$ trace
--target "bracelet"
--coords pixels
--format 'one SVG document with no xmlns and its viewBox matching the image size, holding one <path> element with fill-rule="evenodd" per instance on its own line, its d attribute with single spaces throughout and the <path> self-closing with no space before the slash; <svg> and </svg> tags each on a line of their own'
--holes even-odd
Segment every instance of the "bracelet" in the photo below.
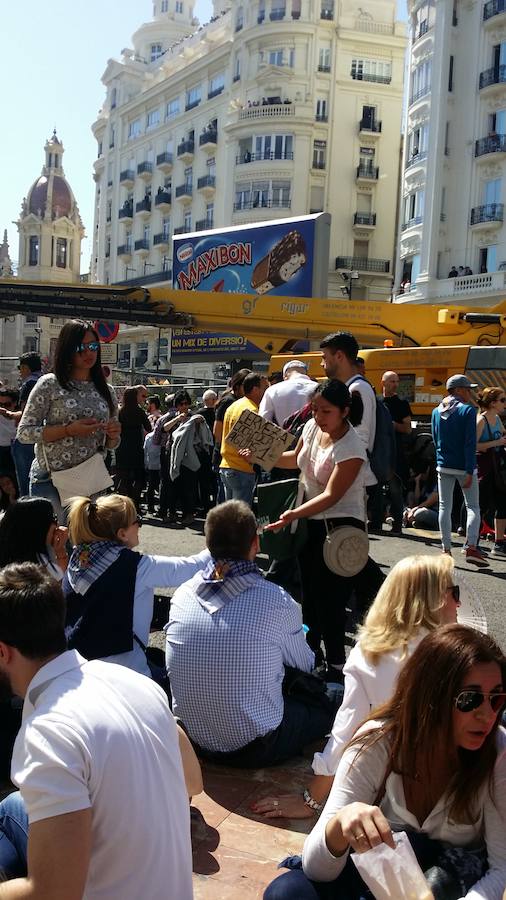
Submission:
<svg viewBox="0 0 506 900">
<path fill-rule="evenodd" d="M 306 805 L 313 810 L 320 813 L 323 808 L 323 804 L 321 804 L 314 800 L 309 791 L 306 788 L 303 792 L 303 799 Z"/>
</svg>

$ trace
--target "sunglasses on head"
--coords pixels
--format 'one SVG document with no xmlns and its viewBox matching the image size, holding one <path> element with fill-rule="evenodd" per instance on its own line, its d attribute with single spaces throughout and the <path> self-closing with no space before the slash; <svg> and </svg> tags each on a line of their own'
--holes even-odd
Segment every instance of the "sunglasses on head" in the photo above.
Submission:
<svg viewBox="0 0 506 900">
<path fill-rule="evenodd" d="M 76 348 L 76 353 L 82 353 L 88 351 L 96 352 L 99 350 L 100 344 L 98 341 L 91 341 L 93 342 L 83 343 L 79 344 Z"/>
<path fill-rule="evenodd" d="M 471 690 L 464 690 L 459 693 L 455 699 L 455 708 L 461 712 L 466 713 L 479 709 L 487 698 L 494 713 L 498 713 L 506 703 L 506 693 L 500 692 L 496 692 L 488 693 L 473 689 Z"/>
</svg>

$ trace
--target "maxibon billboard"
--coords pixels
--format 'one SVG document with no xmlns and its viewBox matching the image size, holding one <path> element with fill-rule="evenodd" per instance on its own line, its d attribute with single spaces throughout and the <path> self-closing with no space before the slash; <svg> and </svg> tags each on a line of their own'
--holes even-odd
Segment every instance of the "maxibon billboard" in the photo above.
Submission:
<svg viewBox="0 0 506 900">
<path fill-rule="evenodd" d="M 215 292 L 217 309 L 221 292 L 248 294 L 265 294 L 303 297 L 326 296 L 329 254 L 330 214 L 319 214 L 181 235 L 173 238 L 173 285 L 175 289 Z M 171 354 L 174 361 L 188 361 L 198 356 L 217 359 L 248 358 L 266 354 L 241 335 L 202 332 L 192 329 L 173 329 Z"/>
</svg>

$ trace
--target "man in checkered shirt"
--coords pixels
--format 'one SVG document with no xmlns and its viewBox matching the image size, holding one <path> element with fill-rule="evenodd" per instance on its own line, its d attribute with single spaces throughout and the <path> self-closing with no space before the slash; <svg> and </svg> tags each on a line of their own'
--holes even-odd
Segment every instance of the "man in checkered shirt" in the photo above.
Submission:
<svg viewBox="0 0 506 900">
<path fill-rule="evenodd" d="M 242 501 L 232 500 L 213 508 L 206 518 L 205 535 L 212 558 L 208 566 L 176 591 L 171 603 L 169 623 L 166 627 L 166 657 L 173 698 L 173 709 L 204 756 L 231 765 L 256 767 L 275 764 L 300 752 L 305 745 L 327 734 L 334 719 L 337 703 L 324 696 L 322 704 L 311 703 L 294 696 L 284 696 L 282 688 L 286 665 L 309 674 L 314 666 L 314 656 L 305 640 L 300 607 L 280 586 L 266 581 L 254 561 L 259 547 L 256 520 L 249 506 Z"/>
</svg>

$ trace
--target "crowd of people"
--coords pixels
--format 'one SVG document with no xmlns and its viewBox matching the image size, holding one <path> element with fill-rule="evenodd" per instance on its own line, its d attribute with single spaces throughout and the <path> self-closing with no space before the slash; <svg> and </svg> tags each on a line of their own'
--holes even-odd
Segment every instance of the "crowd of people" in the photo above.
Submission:
<svg viewBox="0 0 506 900">
<path fill-rule="evenodd" d="M 320 741 L 303 791 L 260 798 L 251 811 L 264 818 L 316 818 L 301 857 L 283 861 L 288 871 L 267 887 L 264 900 L 367 900 L 372 897 L 350 859 L 382 844 L 395 847 L 395 833 L 405 831 L 436 900 L 444 897 L 501 900 L 506 884 L 506 735 L 500 721 L 506 702 L 506 659 L 498 645 L 467 616 L 468 589 L 452 558 L 452 513 L 466 533 L 465 560 L 480 566 L 489 564 L 479 544 L 482 515 L 492 517 L 496 540 L 490 555 L 506 559 L 506 507 L 501 498 L 504 393 L 489 387 L 479 394 L 479 415 L 471 401 L 474 386 L 465 375 L 452 376 L 432 419 L 432 435 L 413 436 L 410 405 L 399 393 L 399 375 L 385 371 L 380 398 L 367 380 L 354 336 L 339 331 L 320 342 L 325 380 L 312 380 L 303 361 L 292 358 L 271 385 L 260 373 L 240 369 L 221 398 L 208 389 L 194 412 L 190 395 L 181 389 L 165 405 L 142 385 L 125 389 L 119 404 L 101 369 L 99 340 L 91 324 L 75 320 L 64 325 L 57 343 L 53 373 L 41 375 L 39 358 L 23 358 L 21 394 L 0 394 L 1 471 L 14 484 L 0 521 L 0 707 L 2 756 L 18 789 L 0 802 L 0 898 L 27 897 L 191 900 L 192 890 L 189 798 L 203 790 L 199 760 L 251 769 L 288 762 L 311 742 Z M 154 556 L 138 551 L 143 512 L 157 512 L 168 525 L 190 525 L 199 507 L 205 518 L 205 550 L 191 557 Z M 368 531 L 398 535 L 411 526 L 441 529 L 442 553 L 405 557 L 385 574 L 368 553 Z M 252 449 L 227 439 L 245 411 L 290 430 L 292 442 L 267 472 L 257 467 Z M 174 587 L 165 628 L 165 652 L 149 645 L 155 588 Z M 256 514 L 256 488 L 279 504 L 260 528 Z M 350 630 L 357 630 L 353 648 L 345 646 Z M 295 485 L 289 505 L 278 498 Z M 268 573 L 259 564 L 268 547 Z"/>
</svg>

